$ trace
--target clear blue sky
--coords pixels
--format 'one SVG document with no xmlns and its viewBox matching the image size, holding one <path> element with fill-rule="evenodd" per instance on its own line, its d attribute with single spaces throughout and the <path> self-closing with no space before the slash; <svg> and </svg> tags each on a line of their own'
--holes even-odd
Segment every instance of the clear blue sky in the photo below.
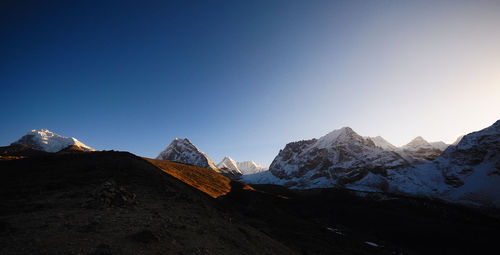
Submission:
<svg viewBox="0 0 500 255">
<path fill-rule="evenodd" d="M 343 126 L 349 126 L 362 135 L 380 135 L 400 146 L 419 134 L 430 141 L 441 140 L 451 142 L 459 135 L 486 127 L 500 117 L 500 1 L 492 1 L 379 1 L 288 1 L 281 1 L 23 1 L 3 1 L 0 5 L 0 77 L 2 112 L 0 123 L 0 145 L 7 145 L 32 129 L 46 128 L 61 135 L 75 137 L 93 148 L 123 150 L 153 158 L 176 137 L 187 137 L 216 162 L 228 155 L 239 161 L 252 159 L 267 166 L 288 141 L 318 137 Z"/>
</svg>

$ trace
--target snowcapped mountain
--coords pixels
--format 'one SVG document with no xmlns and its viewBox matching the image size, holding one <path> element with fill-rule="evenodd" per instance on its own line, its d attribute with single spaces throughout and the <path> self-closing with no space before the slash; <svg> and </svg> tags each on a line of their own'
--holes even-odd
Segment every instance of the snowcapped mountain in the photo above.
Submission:
<svg viewBox="0 0 500 255">
<path fill-rule="evenodd" d="M 195 146 L 191 142 L 188 138 L 175 138 L 166 149 L 161 152 L 156 158 L 156 159 L 173 161 L 202 167 L 209 168 L 218 172 L 218 169 L 209 157 Z"/>
<path fill-rule="evenodd" d="M 268 169 L 253 161 L 246 161 L 238 162 L 234 161 L 231 157 L 226 156 L 217 166 L 221 172 L 227 172 L 228 174 L 237 175 L 243 175 L 254 174 L 260 172 L 265 171 Z"/>
<path fill-rule="evenodd" d="M 223 160 L 218 164 L 217 165 L 218 168 L 221 173 L 224 173 L 237 176 L 240 175 L 242 175 L 242 173 L 238 167 L 236 162 L 231 158 L 227 156 L 225 156 Z"/>
<path fill-rule="evenodd" d="M 268 170 L 268 169 L 261 165 L 255 162 L 250 160 L 251 161 L 247 161 L 237 162 L 237 165 L 242 174 L 246 175 L 253 174 Z"/>
<path fill-rule="evenodd" d="M 32 148 L 49 152 L 57 152 L 62 150 L 70 146 L 77 146 L 85 151 L 95 151 L 94 149 L 84 144 L 75 138 L 71 137 L 65 137 L 54 133 L 46 129 L 42 129 L 38 130 L 32 130 L 15 142 L 11 144 L 17 144 L 26 145 Z"/>
<path fill-rule="evenodd" d="M 442 142 L 436 142 L 430 143 L 420 136 L 418 136 L 411 141 L 407 144 L 401 147 L 400 150 L 404 153 L 417 160 L 433 160 L 437 158 L 444 150 L 448 146 Z"/>
<path fill-rule="evenodd" d="M 500 208 L 500 120 L 499 120 L 489 127 L 479 131 L 471 133 L 462 137 L 457 145 L 449 146 L 445 151 L 435 162 L 436 167 L 440 170 L 444 178 L 446 184 L 452 188 L 442 195 L 449 200 L 460 201 L 482 204 L 486 204 L 490 203 Z"/>
<path fill-rule="evenodd" d="M 399 157 L 386 154 L 392 151 L 380 152 L 382 146 L 372 145 L 374 140 L 366 141 L 371 138 L 362 138 L 349 128 L 344 128 L 336 130 L 321 138 L 290 143 L 280 152 L 271 165 L 270 170 L 250 175 L 242 176 L 244 181 L 250 183 L 273 183 L 295 188 L 342 187 L 356 190 L 394 193 L 443 199 L 451 202 L 471 205 L 500 207 L 500 120 L 489 127 L 479 131 L 463 136 L 456 145 L 447 146 L 446 150 L 435 160 L 415 162 L 408 164 L 403 160 L 402 149 L 395 152 Z M 417 138 L 404 148 L 408 150 L 423 147 L 433 149 L 444 144 L 434 144 L 426 142 L 423 138 Z"/>
<path fill-rule="evenodd" d="M 297 186 L 306 187 L 310 185 L 325 185 L 330 186 L 339 185 L 343 185 L 355 182 L 363 178 L 369 174 L 385 175 L 388 169 L 396 169 L 408 166 L 409 162 L 396 152 L 385 150 L 375 144 L 371 138 L 365 138 L 359 135 L 349 127 L 345 127 L 334 131 L 318 139 L 314 139 L 289 143 L 285 147 L 273 161 L 269 169 L 274 176 L 284 180 L 301 179 L 295 184 L 291 183 L 292 186 Z"/>
</svg>

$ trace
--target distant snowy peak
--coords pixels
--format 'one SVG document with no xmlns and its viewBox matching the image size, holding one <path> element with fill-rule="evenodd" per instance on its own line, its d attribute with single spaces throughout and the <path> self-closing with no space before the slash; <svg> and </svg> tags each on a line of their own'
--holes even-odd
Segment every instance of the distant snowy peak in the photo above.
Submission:
<svg viewBox="0 0 500 255">
<path fill-rule="evenodd" d="M 359 135 L 355 132 L 349 127 L 345 127 L 338 129 L 331 132 L 326 135 L 319 138 L 316 142 L 315 147 L 320 148 L 327 148 L 333 146 L 331 145 L 339 144 L 348 143 L 354 140 L 359 141 L 361 141 L 366 138 L 364 138 Z"/>
<path fill-rule="evenodd" d="M 94 149 L 84 144 L 75 138 L 71 137 L 65 137 L 52 132 L 46 129 L 42 129 L 38 130 L 32 130 L 12 144 L 21 144 L 29 146 L 35 149 L 41 150 L 49 152 L 57 152 L 74 145 L 79 147 L 85 151 L 95 151 Z"/>
<path fill-rule="evenodd" d="M 377 137 L 369 137 L 375 144 L 377 146 L 385 150 L 394 151 L 396 151 L 398 148 L 386 140 L 384 138 L 380 136 L 375 136 Z"/>
<path fill-rule="evenodd" d="M 411 141 L 407 144 L 401 147 L 401 149 L 406 150 L 417 150 L 423 148 L 434 149 L 438 149 L 442 151 L 444 151 L 449 145 L 441 141 L 433 142 L 429 142 L 420 136 L 418 136 Z"/>
<path fill-rule="evenodd" d="M 428 142 L 423 138 L 424 137 L 418 136 L 415 138 L 407 144 L 403 146 L 402 145 L 402 149 L 416 149 L 420 148 L 425 147 L 431 148 L 433 146 Z"/>
<path fill-rule="evenodd" d="M 430 143 L 420 136 L 418 136 L 411 141 L 407 144 L 399 148 L 403 151 L 401 153 L 405 156 L 411 156 L 414 160 L 419 161 L 427 161 L 436 159 L 448 146 L 448 145 L 443 142 L 439 141 L 440 142 L 434 142 Z"/>
<path fill-rule="evenodd" d="M 237 165 L 240 171 L 245 175 L 253 174 L 268 170 L 267 168 L 253 161 L 243 161 L 241 162 L 237 162 Z"/>
<path fill-rule="evenodd" d="M 222 173 L 226 173 L 236 175 L 245 175 L 258 173 L 266 170 L 268 169 L 259 164 L 253 161 L 247 161 L 237 162 L 228 156 L 226 156 L 217 166 Z"/>
<path fill-rule="evenodd" d="M 217 165 L 217 169 L 218 167 L 220 172 L 235 175 L 241 175 L 242 173 L 238 167 L 236 162 L 231 158 L 227 156 L 225 156 L 223 160 L 218 164 Z"/>
<path fill-rule="evenodd" d="M 218 169 L 212 161 L 206 154 L 201 151 L 187 138 L 175 138 L 166 149 L 159 154 L 156 159 L 173 161 L 212 169 L 218 172 Z"/>
</svg>

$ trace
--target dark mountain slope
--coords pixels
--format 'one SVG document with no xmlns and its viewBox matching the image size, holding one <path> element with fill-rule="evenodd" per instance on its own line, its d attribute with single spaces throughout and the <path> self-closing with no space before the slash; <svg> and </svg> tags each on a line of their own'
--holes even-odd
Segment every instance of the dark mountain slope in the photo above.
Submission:
<svg viewBox="0 0 500 255">
<path fill-rule="evenodd" d="M 234 220 L 215 200 L 162 171 L 142 158 L 123 152 L 92 152 L 94 153 L 52 154 L 46 156 L 6 161 L 0 161 L 0 244 L 0 254 L 295 254 L 288 248 L 252 227 Z"/>
<path fill-rule="evenodd" d="M 500 220 L 463 206 L 451 205 L 436 201 L 398 196 L 390 196 L 378 193 L 366 193 L 335 189 L 292 190 L 276 185 L 252 185 L 259 192 L 254 192 L 238 189 L 221 198 L 234 210 L 242 214 L 240 221 L 244 221 L 293 249 L 300 251 L 304 254 L 454 254 L 485 254 L 496 249 L 496 241 L 500 235 Z M 379 247 L 372 247 L 365 242 L 375 243 Z"/>
<path fill-rule="evenodd" d="M 6 158 L 7 157 L 16 157 L 20 158 L 27 157 L 33 157 L 50 155 L 50 153 L 40 150 L 35 149 L 27 145 L 21 144 L 12 144 L 14 145 L 0 147 L 0 158 L 2 157 Z"/>
</svg>

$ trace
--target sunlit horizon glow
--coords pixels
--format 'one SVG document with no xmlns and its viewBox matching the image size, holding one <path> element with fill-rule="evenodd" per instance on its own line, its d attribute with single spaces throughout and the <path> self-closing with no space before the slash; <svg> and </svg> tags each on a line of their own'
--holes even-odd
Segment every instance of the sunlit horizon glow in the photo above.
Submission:
<svg viewBox="0 0 500 255">
<path fill-rule="evenodd" d="M 1 12 L 0 66 L 1 99 L 8 108 L 2 117 L 0 144 L 6 146 L 32 129 L 46 128 L 61 135 L 74 137 L 96 149 L 126 150 L 141 156 L 154 157 L 176 137 L 187 137 L 217 163 L 227 155 L 238 161 L 252 160 L 267 166 L 287 142 L 320 137 L 346 125 L 362 136 L 381 136 L 396 146 L 404 145 L 419 135 L 429 141 L 454 142 L 457 137 L 488 127 L 500 118 L 500 1 L 270 1 L 250 3 L 219 2 L 210 4 L 202 1 L 187 3 L 144 3 L 116 5 L 96 2 L 50 5 L 34 4 L 30 7 L 13 4 Z"/>
</svg>

